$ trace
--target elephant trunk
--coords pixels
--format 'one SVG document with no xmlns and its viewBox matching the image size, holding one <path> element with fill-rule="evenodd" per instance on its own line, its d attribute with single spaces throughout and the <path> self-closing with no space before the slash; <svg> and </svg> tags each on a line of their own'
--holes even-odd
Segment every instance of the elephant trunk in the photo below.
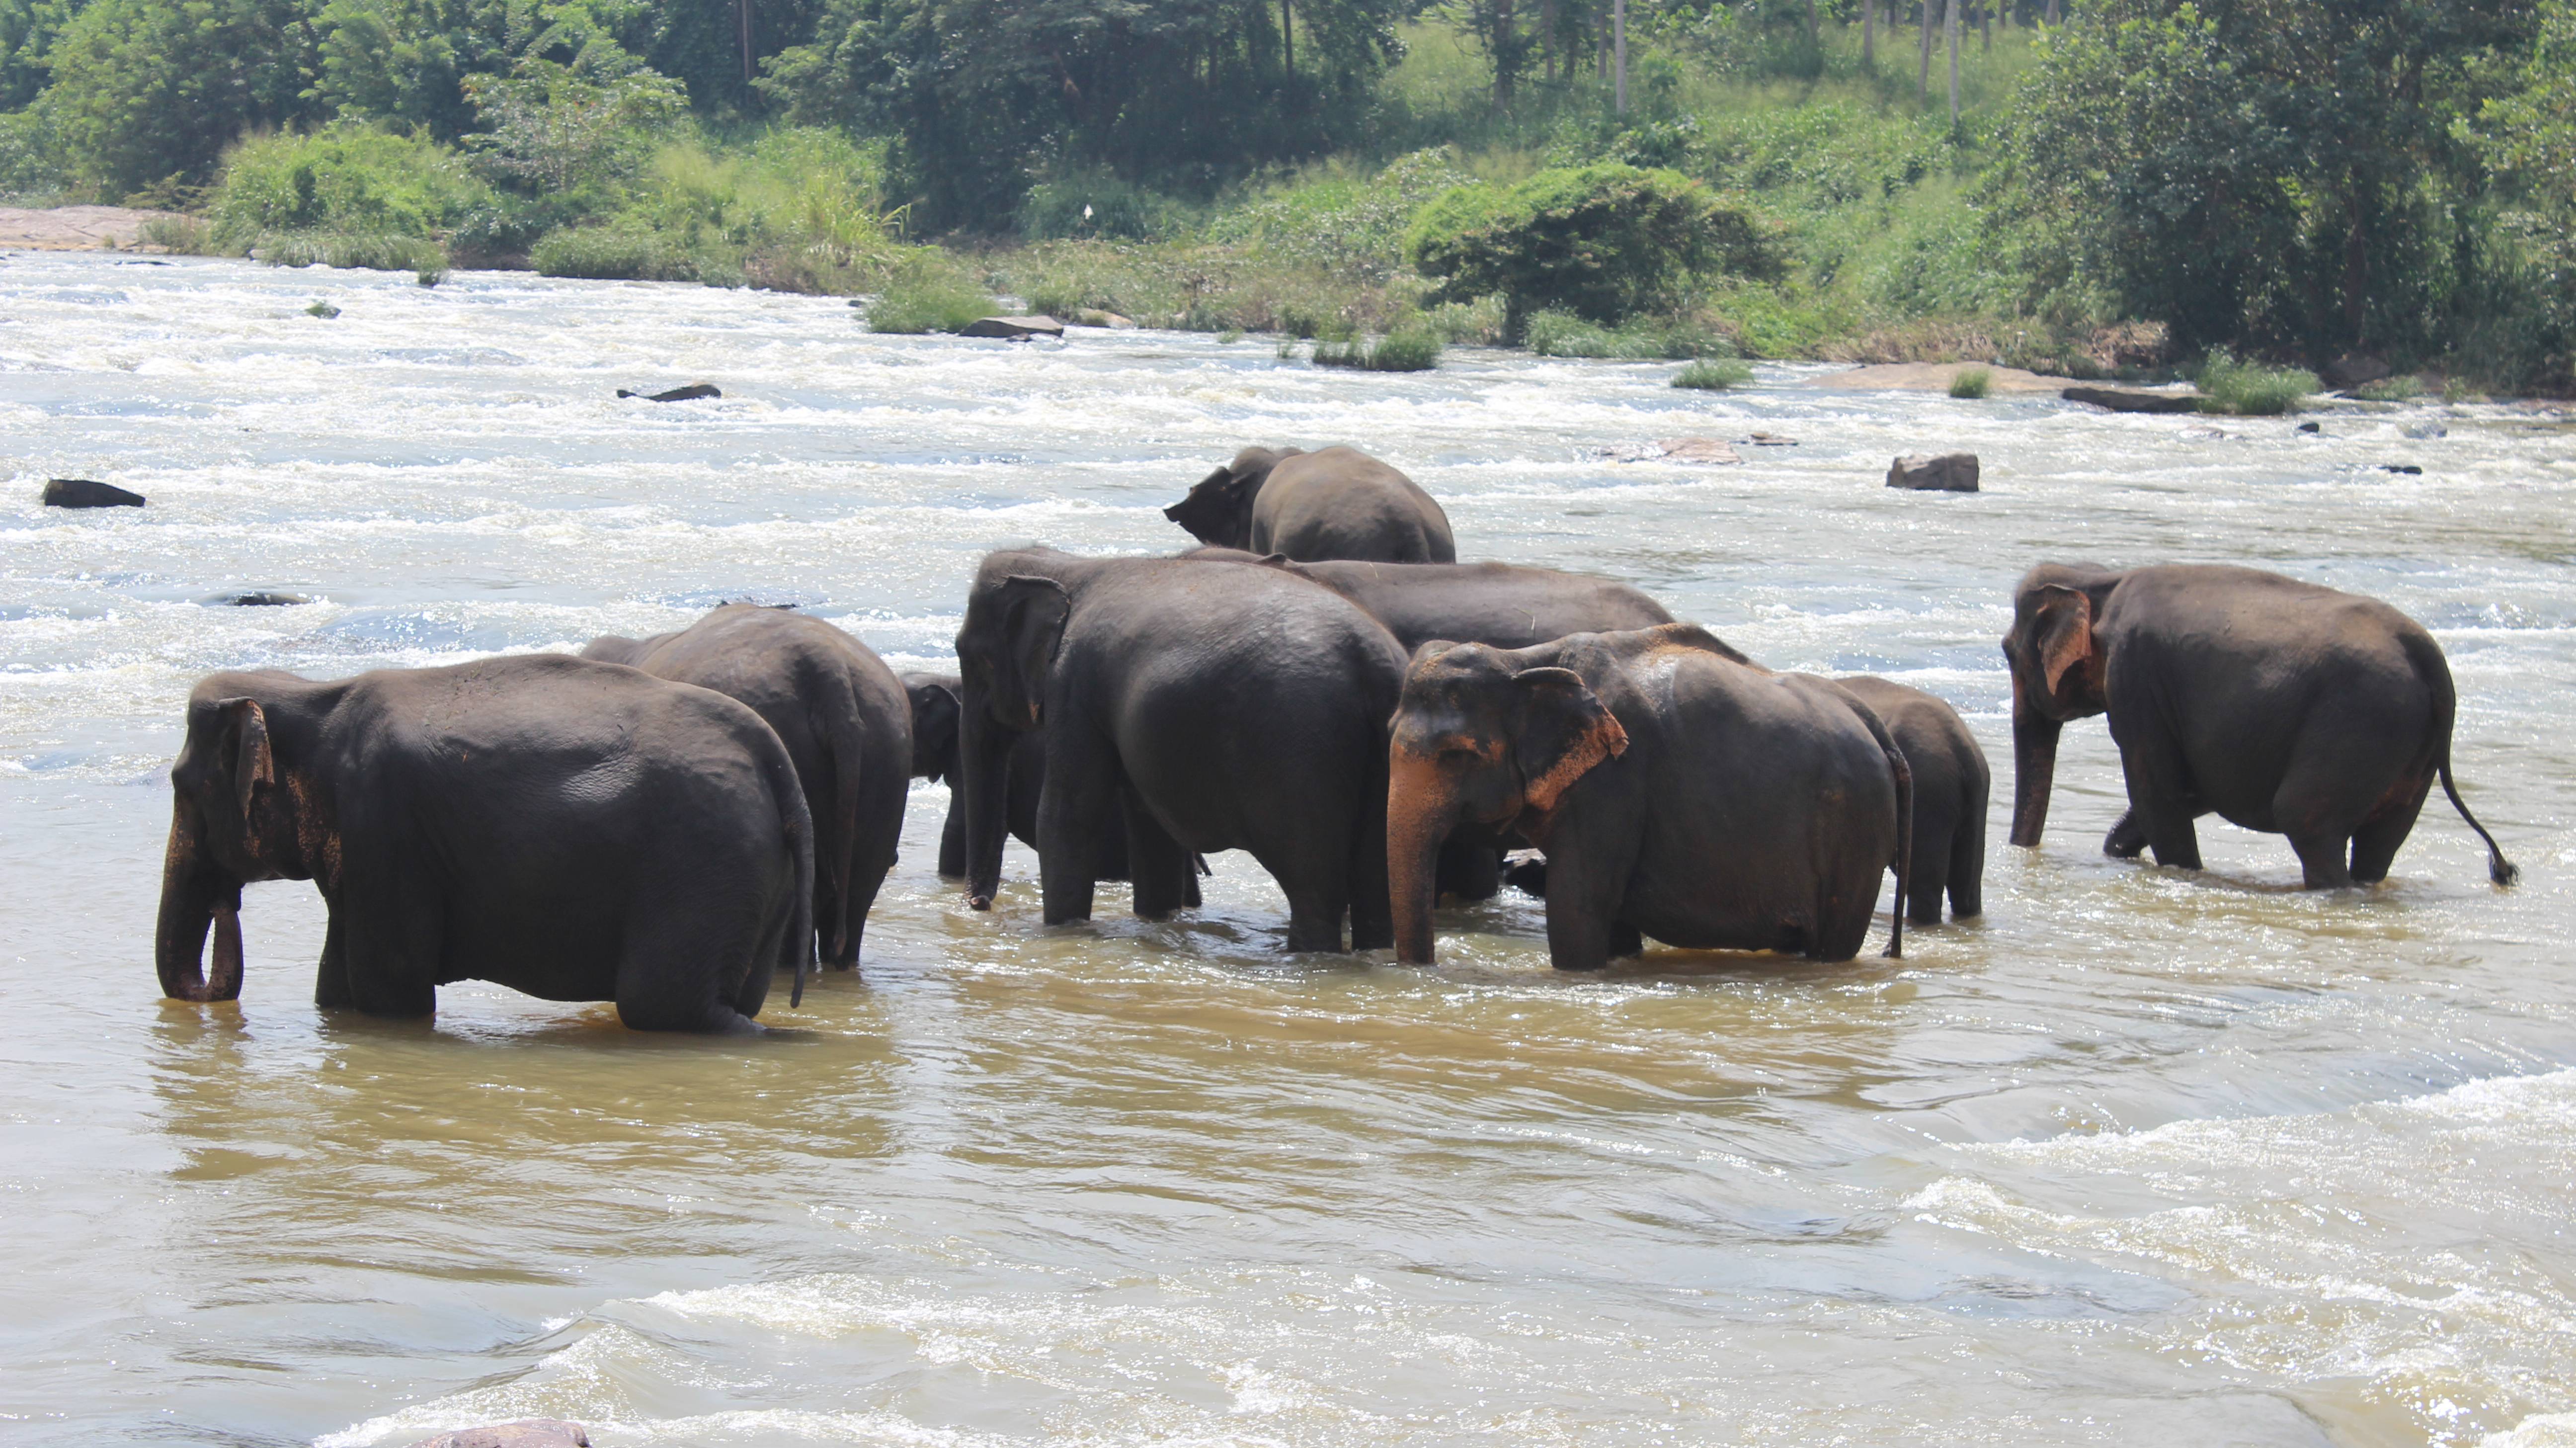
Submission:
<svg viewBox="0 0 2576 1448">
<path fill-rule="evenodd" d="M 1387 814 L 1389 882 L 1397 958 L 1401 963 L 1427 965 L 1434 961 L 1433 909 L 1436 902 L 1438 854 L 1456 822 L 1458 803 L 1455 785 L 1434 762 L 1398 748 L 1392 750 Z"/>
<path fill-rule="evenodd" d="M 183 807 L 174 817 L 165 859 L 165 871 L 156 932 L 156 966 L 166 997 L 202 1003 L 238 999 L 242 983 L 243 953 L 238 919 L 240 884 L 201 859 L 196 833 Z M 215 934 L 212 979 L 204 972 L 203 953 L 210 924 Z"/>
<path fill-rule="evenodd" d="M 2048 809 L 2062 721 L 2044 715 L 2031 705 L 2017 675 L 2014 681 L 2012 722 L 2015 752 L 2015 800 L 2010 842 L 2017 846 L 2034 847 L 2039 844 Z"/>
<path fill-rule="evenodd" d="M 965 811 L 965 869 L 968 903 L 973 910 L 989 910 L 998 891 L 1007 814 L 1009 761 L 1018 735 L 993 721 L 987 699 L 969 695 L 960 726 L 961 765 L 957 782 L 963 792 L 959 806 Z"/>
</svg>

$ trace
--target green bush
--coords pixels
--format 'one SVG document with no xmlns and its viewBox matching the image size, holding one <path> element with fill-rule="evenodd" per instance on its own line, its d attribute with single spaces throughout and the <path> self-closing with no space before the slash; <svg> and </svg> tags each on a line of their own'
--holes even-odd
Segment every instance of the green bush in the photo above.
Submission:
<svg viewBox="0 0 2576 1448">
<path fill-rule="evenodd" d="M 1312 364 L 1322 367 L 1344 367 L 1383 372 L 1416 372 L 1434 369 L 1444 346 L 1439 336 L 1418 318 L 1411 319 L 1372 344 L 1353 338 L 1319 340 L 1314 347 Z"/>
<path fill-rule="evenodd" d="M 39 105 L 0 115 L 0 197 L 30 200 L 41 204 L 53 202 L 72 186 L 74 178 L 66 164 L 63 147 L 49 107 Z"/>
<path fill-rule="evenodd" d="M 674 244 L 672 240 L 649 231 L 627 227 L 567 228 L 551 231 L 537 241 L 528 257 L 538 274 L 566 278 L 676 281 L 705 280 L 698 259 Z"/>
<path fill-rule="evenodd" d="M 308 136 L 278 134 L 246 140 L 227 153 L 225 170 L 209 208 L 214 243 L 221 249 L 247 249 L 269 238 L 302 235 L 396 237 L 423 240 L 443 234 L 495 199 L 490 187 L 472 174 L 458 155 L 426 138 L 394 135 L 362 125 L 342 123 Z"/>
<path fill-rule="evenodd" d="M 1454 188 L 1427 206 L 1406 237 L 1406 256 L 1438 285 L 1432 300 L 1462 300 L 1500 292 L 1513 322 L 1543 309 L 1565 310 L 1594 323 L 1614 325 L 1639 314 L 1677 311 L 1700 278 L 1727 275 L 1775 277 L 1781 269 L 1771 223 L 1678 173 L 1600 162 L 1580 168 L 1543 171 L 1507 189 L 1484 184 Z"/>
<path fill-rule="evenodd" d="M 1080 171 L 1033 185 L 1017 210 L 1016 222 L 1021 235 L 1033 239 L 1096 238 L 1141 241 L 1176 239 L 1192 230 L 1191 210 L 1182 203 L 1101 170 Z"/>
<path fill-rule="evenodd" d="M 439 243 L 418 237 L 372 233 L 349 234 L 304 232 L 265 236 L 250 255 L 269 265 L 291 268 L 323 265 L 335 268 L 401 271 L 444 267 L 447 258 Z"/>
<path fill-rule="evenodd" d="M 2296 368 L 2275 368 L 2237 360 L 2224 348 L 2211 351 L 2202 363 L 2195 380 L 2203 395 L 2201 405 L 2203 411 L 2239 415 L 2281 415 L 2296 412 L 2305 398 L 2321 391 L 2319 379 L 2312 373 Z"/>
<path fill-rule="evenodd" d="M 1523 328 L 1523 342 L 1536 355 L 1594 359 L 1637 360 L 1679 360 L 1708 356 L 1732 356 L 1735 349 L 1725 336 L 1696 322 L 1665 322 L 1640 317 L 1615 328 L 1601 327 L 1567 312 L 1543 311 L 1528 317 Z"/>
<path fill-rule="evenodd" d="M 2356 389 L 2354 395 L 2363 400 L 2375 402 L 2404 402 L 2422 396 L 2426 390 L 2423 380 L 2415 375 L 2401 373 L 2366 384 Z"/>
<path fill-rule="evenodd" d="M 1753 370 L 1747 363 L 1733 359 L 1704 359 L 1690 364 L 1670 381 L 1672 387 L 1686 389 L 1720 391 L 1745 385 L 1753 380 Z"/>
<path fill-rule="evenodd" d="M 1404 235 L 1424 203 L 1473 179 L 1456 167 L 1454 155 L 1445 148 L 1406 154 L 1365 180 L 1352 176 L 1344 166 L 1316 166 L 1219 215 L 1207 228 L 1208 240 L 1273 259 L 1310 262 L 1353 277 L 1382 282 L 1402 266 Z"/>
<path fill-rule="evenodd" d="M 1986 368 L 1966 368 L 1955 374 L 1948 387 L 1948 395 L 1954 399 L 1977 400 L 1987 397 L 1992 380 L 1991 371 Z"/>
<path fill-rule="evenodd" d="M 867 309 L 866 320 L 871 332 L 893 334 L 953 333 L 997 310 L 993 299 L 959 277 L 925 260 L 917 259 L 901 268 Z"/>
</svg>

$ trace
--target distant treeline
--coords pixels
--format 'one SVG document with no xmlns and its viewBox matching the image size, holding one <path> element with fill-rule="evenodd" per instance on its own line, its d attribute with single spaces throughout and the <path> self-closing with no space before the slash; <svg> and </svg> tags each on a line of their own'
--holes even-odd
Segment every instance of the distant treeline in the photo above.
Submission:
<svg viewBox="0 0 2576 1448">
<path fill-rule="evenodd" d="M 2167 362 L 2215 347 L 2314 363 L 2357 352 L 2531 389 L 2568 386 L 2576 296 L 2576 0 L 2083 0 L 1866 8 L 1861 0 L 1630 0 L 1624 75 L 1604 0 L 889 0 L 0 0 L 0 190 L 19 196 L 135 200 L 207 213 L 239 249 L 261 235 L 415 235 L 462 259 L 553 251 L 595 271 L 818 286 L 856 285 L 886 237 L 1071 238 L 1294 251 L 1281 212 L 1369 234 L 1368 284 L 1408 264 L 1393 245 L 1433 195 L 1373 177 L 1390 160 L 1439 150 L 1451 181 L 1500 185 L 1607 160 L 1693 177 L 1775 244 L 1767 273 L 1714 273 L 1656 300 L 1794 348 L 1955 323 L 1969 334 L 2156 335 Z M 759 238 L 811 235 L 838 261 L 778 264 Z M 259 193 L 226 196 L 245 157 Z"/>
</svg>

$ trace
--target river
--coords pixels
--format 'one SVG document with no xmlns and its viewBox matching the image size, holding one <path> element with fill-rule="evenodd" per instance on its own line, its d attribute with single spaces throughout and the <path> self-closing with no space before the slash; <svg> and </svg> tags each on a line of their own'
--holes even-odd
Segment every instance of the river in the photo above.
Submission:
<svg viewBox="0 0 2576 1448">
<path fill-rule="evenodd" d="M 0 1427 L 6 1442 L 401 1445 L 444 1427 L 538 1413 L 586 1421 L 601 1445 L 2094 1443 L 2550 1445 L 2576 1441 L 2576 672 L 2576 429 L 2546 409 L 2482 405 L 2327 410 L 2314 436 L 2283 420 L 2108 416 L 2053 401 L 1830 391 L 1782 364 L 1728 395 L 1670 390 L 1671 368 L 1456 350 L 1432 374 L 1351 376 L 1280 362 L 1267 342 L 1136 330 L 1027 345 L 869 335 L 839 299 L 463 272 L 433 290 L 402 276 L 96 253 L 0 258 Z M 610 1010 L 451 986 L 433 1025 L 319 1016 L 309 1002 L 323 913 L 307 884 L 246 892 L 247 985 L 236 1008 L 161 1002 L 149 945 L 182 699 L 205 671 L 268 666 L 327 676 L 670 629 L 723 599 L 798 604 L 910 669 L 946 662 L 973 560 L 1002 544 L 1164 553 L 1189 542 L 1158 510 L 1244 442 L 1342 442 L 1383 454 L 1447 503 L 1463 554 L 1625 578 L 1776 667 L 1889 674 L 1951 699 L 1998 769 L 1984 919 L 1909 932 L 1907 958 L 1835 964 L 1662 950 L 1591 979 L 1552 974 L 1534 901 L 1442 913 L 1441 964 L 1283 955 L 1284 901 L 1245 855 L 1218 856 L 1204 910 L 1149 926 L 1108 886 L 1089 926 L 1039 924 L 1033 856 L 1013 846 L 997 910 L 974 914 L 931 871 L 945 791 L 919 785 L 858 976 L 829 976 L 754 1043 L 630 1035 Z M 2491 888 L 2476 840 L 2436 798 L 2382 889 L 2305 894 L 2286 842 L 2204 822 L 2205 875 L 2106 860 L 2096 848 L 2122 797 L 2101 725 L 2070 727 L 2046 846 L 2002 845 L 2011 764 L 1998 640 L 2018 573 L 2045 559 L 2244 561 L 2386 598 L 2434 630 L 2459 679 L 2459 778 L 2527 881 Z M 1596 448 L 1759 429 L 1795 439 L 1724 468 L 1605 461 Z M 1977 451 L 1986 492 L 1927 496 L 1881 486 L 1894 453 Z M 40 483 L 96 476 L 150 496 L 142 510 L 43 510 Z M 699 380 L 724 399 L 658 407 L 611 394 Z M 307 595 L 303 606 L 225 607 L 246 589 Z"/>
</svg>

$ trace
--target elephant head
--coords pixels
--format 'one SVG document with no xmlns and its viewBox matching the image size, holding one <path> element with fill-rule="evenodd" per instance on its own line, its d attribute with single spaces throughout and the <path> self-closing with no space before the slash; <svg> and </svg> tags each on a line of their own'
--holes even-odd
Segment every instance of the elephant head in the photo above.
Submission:
<svg viewBox="0 0 2576 1448">
<path fill-rule="evenodd" d="M 1165 516 L 1208 545 L 1242 550 L 1250 546 L 1254 502 L 1276 464 L 1301 453 L 1302 449 L 1246 447 L 1230 463 L 1211 472 L 1182 501 L 1164 509 Z"/>
<path fill-rule="evenodd" d="M 1016 735 L 1040 726 L 1047 682 L 1072 606 L 1064 587 L 1052 578 L 1014 573 L 988 566 L 974 586 L 956 643 L 960 667 L 959 764 L 966 813 L 967 889 L 971 908 L 989 909 L 999 884 L 1001 850 L 1007 811 L 1007 765 Z"/>
<path fill-rule="evenodd" d="M 955 677 L 913 672 L 902 677 L 911 708 L 913 749 L 911 776 L 955 783 L 958 777 L 961 709 L 961 680 Z"/>
<path fill-rule="evenodd" d="M 1540 838 L 1563 793 L 1590 769 L 1627 749 L 1627 733 L 1578 673 L 1558 666 L 1523 667 L 1515 655 L 1480 645 L 1430 641 L 1414 654 L 1391 725 L 1388 854 L 1398 959 L 1424 965 L 1433 961 L 1432 913 L 1439 846 L 1461 822 L 1515 827 Z"/>
<path fill-rule="evenodd" d="M 268 682 L 259 676 L 219 675 L 200 683 L 189 701 L 185 742 L 171 772 L 174 800 L 156 934 L 156 967 L 166 996 L 198 1002 L 237 999 L 242 985 L 243 954 L 238 915 L 242 884 L 262 880 L 311 877 L 307 851 L 313 783 L 292 765 L 293 739 L 281 740 L 294 718 L 273 693 L 266 704 L 250 690 Z M 202 958 L 209 925 L 215 932 L 211 979 Z"/>
<path fill-rule="evenodd" d="M 2064 722 L 2105 712 L 2107 655 L 2096 628 L 2102 607 L 2121 576 L 2095 567 L 2041 564 L 2024 577 L 2016 591 L 2014 623 L 2001 642 L 2012 680 L 2016 781 L 2011 843 L 2022 846 L 2038 845 L 2048 808 L 2058 742 Z"/>
</svg>

